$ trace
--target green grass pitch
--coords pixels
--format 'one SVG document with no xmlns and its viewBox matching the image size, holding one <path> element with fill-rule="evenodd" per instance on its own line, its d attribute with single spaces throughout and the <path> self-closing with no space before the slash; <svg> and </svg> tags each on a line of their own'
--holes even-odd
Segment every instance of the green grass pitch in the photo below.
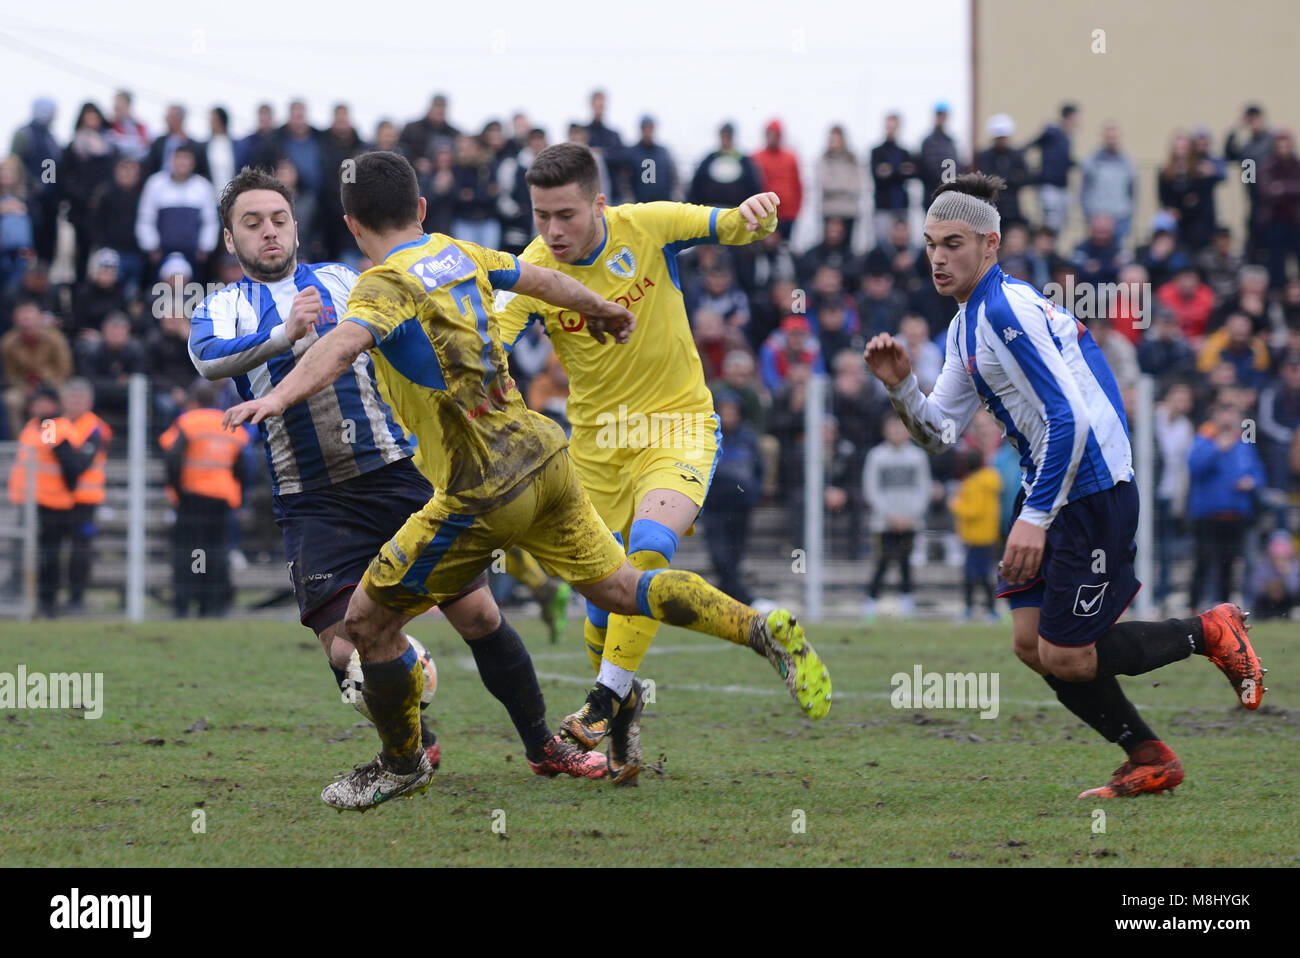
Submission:
<svg viewBox="0 0 1300 958">
<path fill-rule="evenodd" d="M 1188 778 L 1175 794 L 1105 802 L 1078 800 L 1079 791 L 1103 783 L 1123 756 L 1058 706 L 1044 683 L 1012 657 L 1008 627 L 935 624 L 824 625 L 809 631 L 836 684 L 834 708 L 820 724 L 804 720 L 767 663 L 746 650 L 678 629 L 662 629 L 640 673 L 656 684 L 642 727 L 649 768 L 636 789 L 532 776 L 504 711 L 479 683 L 466 647 L 442 620 L 424 617 L 407 628 L 427 645 L 439 665 L 440 685 L 430 712 L 445 747 L 442 767 L 426 794 L 360 815 L 336 813 L 319 802 L 319 790 L 335 776 L 378 751 L 374 731 L 340 700 L 319 647 L 306 629 L 271 621 L 10 623 L 0 626 L 0 672 L 103 672 L 103 716 L 90 721 L 74 710 L 0 710 L 0 866 L 560 865 L 953 866 L 1295 866 L 1300 822 L 1300 710 L 1292 676 L 1300 628 L 1264 623 L 1251 632 L 1273 686 L 1259 712 L 1243 711 L 1221 673 L 1200 657 L 1122 683 L 1154 729 L 1182 757 Z M 982 720 L 976 711 L 895 709 L 890 702 L 891 676 L 920 664 L 926 671 L 999 673 L 999 716 Z M 591 677 L 575 617 L 564 645 L 549 646 L 539 625 L 515 615 L 542 679 L 552 725 L 580 704 Z"/>
</svg>

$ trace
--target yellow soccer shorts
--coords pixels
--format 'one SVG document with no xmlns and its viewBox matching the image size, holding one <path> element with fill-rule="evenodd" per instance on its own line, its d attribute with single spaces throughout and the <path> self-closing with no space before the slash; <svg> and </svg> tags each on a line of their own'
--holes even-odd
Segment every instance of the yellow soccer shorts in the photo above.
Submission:
<svg viewBox="0 0 1300 958">
<path fill-rule="evenodd" d="M 626 544 L 637 506 L 652 490 L 667 489 L 681 493 L 701 508 L 704 503 L 720 451 L 720 427 L 716 414 L 683 413 L 650 418 L 648 428 L 634 422 L 631 428 L 575 430 L 570 446 L 574 464 L 586 492 L 607 527 L 621 534 Z"/>
<path fill-rule="evenodd" d="M 488 567 L 498 551 L 517 546 L 532 554 L 550 573 L 578 586 L 600 581 L 614 573 L 627 559 L 583 489 L 566 448 L 512 490 L 509 499 L 485 513 L 467 514 L 455 512 L 455 503 L 437 492 L 420 511 L 412 514 L 371 563 L 360 584 L 375 602 L 404 614 L 417 615 L 450 598 Z"/>
</svg>

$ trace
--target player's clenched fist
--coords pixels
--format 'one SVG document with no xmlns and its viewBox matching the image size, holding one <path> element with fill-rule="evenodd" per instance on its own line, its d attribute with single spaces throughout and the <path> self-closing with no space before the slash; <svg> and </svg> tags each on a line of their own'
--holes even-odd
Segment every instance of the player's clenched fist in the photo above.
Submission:
<svg viewBox="0 0 1300 958">
<path fill-rule="evenodd" d="M 605 333 L 612 335 L 618 344 L 625 344 L 629 340 L 631 332 L 635 329 L 636 323 L 634 314 L 629 310 L 613 302 L 606 300 L 601 307 L 584 312 L 587 331 L 602 345 L 605 341 Z"/>
<path fill-rule="evenodd" d="M 295 295 L 288 318 L 284 323 L 290 344 L 295 343 L 305 335 L 317 321 L 322 310 L 323 306 L 319 290 L 313 286 L 300 291 Z"/>
<path fill-rule="evenodd" d="M 910 358 L 902 344 L 886 333 L 881 333 L 872 338 L 867 344 L 864 351 L 864 359 L 872 373 L 888 387 L 896 386 L 905 380 L 912 372 Z"/>
<path fill-rule="evenodd" d="M 780 203 L 779 197 L 773 192 L 765 192 L 749 197 L 738 206 L 738 211 L 747 224 L 748 230 L 752 232 L 760 228 L 762 221 L 775 212 Z"/>
<path fill-rule="evenodd" d="M 1039 575 L 1046 539 L 1046 530 L 1023 520 L 1017 520 L 1013 525 L 1008 536 L 1004 556 L 1000 568 L 1001 575 L 1010 584 L 1019 584 L 1031 581 Z"/>
</svg>

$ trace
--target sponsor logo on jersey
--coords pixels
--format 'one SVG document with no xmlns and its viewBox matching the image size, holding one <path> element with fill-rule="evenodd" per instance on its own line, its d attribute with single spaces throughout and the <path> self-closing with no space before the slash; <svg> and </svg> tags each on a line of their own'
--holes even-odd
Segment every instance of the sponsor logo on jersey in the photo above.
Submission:
<svg viewBox="0 0 1300 958">
<path fill-rule="evenodd" d="M 605 260 L 605 264 L 612 274 L 622 279 L 632 279 L 636 272 L 636 260 L 630 249 L 626 246 L 622 246 L 611 256 Z"/>
<path fill-rule="evenodd" d="M 609 298 L 614 302 L 627 309 L 644 299 L 650 289 L 656 285 L 648 275 L 625 290 L 623 294 Z M 579 332 L 585 328 L 585 318 L 571 311 L 560 310 L 556 318 L 562 332 Z M 632 268 L 636 268 L 634 262 Z"/>
<path fill-rule="evenodd" d="M 473 270 L 473 264 L 458 248 L 452 247 L 435 256 L 424 257 L 414 263 L 408 268 L 408 272 L 421 281 L 427 291 L 431 291 L 446 281 L 460 279 Z"/>
<path fill-rule="evenodd" d="M 1003 332 L 1004 343 L 1008 344 L 1021 335 L 1022 335 L 1022 331 L 1011 327 L 1006 327 Z"/>
<path fill-rule="evenodd" d="M 649 289 L 655 286 L 654 282 L 648 276 L 642 280 L 638 280 L 633 287 L 627 290 L 625 294 L 614 297 L 613 301 L 629 310 L 633 304 L 642 300 L 647 294 Z"/>
<path fill-rule="evenodd" d="M 561 310 L 558 315 L 558 321 L 562 330 L 566 332 L 576 332 L 585 329 L 585 318 L 579 314 L 569 311 Z"/>
</svg>

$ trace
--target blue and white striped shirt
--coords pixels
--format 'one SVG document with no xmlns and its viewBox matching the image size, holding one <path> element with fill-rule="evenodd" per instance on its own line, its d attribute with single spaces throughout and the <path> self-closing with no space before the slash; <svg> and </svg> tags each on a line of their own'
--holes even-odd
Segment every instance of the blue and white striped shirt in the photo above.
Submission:
<svg viewBox="0 0 1300 958">
<path fill-rule="evenodd" d="M 246 278 L 211 295 L 195 311 L 191 321 L 190 356 L 200 374 L 211 380 L 233 377 L 239 393 L 245 400 L 263 397 L 293 369 L 296 361 L 318 338 L 336 326 L 358 274 L 341 263 L 299 264 L 292 276 L 267 285 Z M 326 487 L 411 456 L 414 447 L 379 392 L 369 351 L 363 352 L 331 387 L 258 424 L 270 466 L 274 495 L 296 494 Z M 290 348 L 284 324 L 296 293 L 314 285 L 319 291 L 323 307 L 320 321 Z"/>
<path fill-rule="evenodd" d="M 1046 529 L 1064 504 L 1133 479 L 1132 455 L 1126 418 L 1117 383 L 1092 335 L 1067 311 L 1043 297 L 1031 285 L 1009 277 L 994 264 L 950 323 L 944 367 L 930 396 L 921 394 L 914 374 L 888 393 L 915 438 L 929 451 L 939 453 L 965 429 L 981 402 L 996 419 L 1020 456 L 1025 502 L 1019 518 Z"/>
</svg>

